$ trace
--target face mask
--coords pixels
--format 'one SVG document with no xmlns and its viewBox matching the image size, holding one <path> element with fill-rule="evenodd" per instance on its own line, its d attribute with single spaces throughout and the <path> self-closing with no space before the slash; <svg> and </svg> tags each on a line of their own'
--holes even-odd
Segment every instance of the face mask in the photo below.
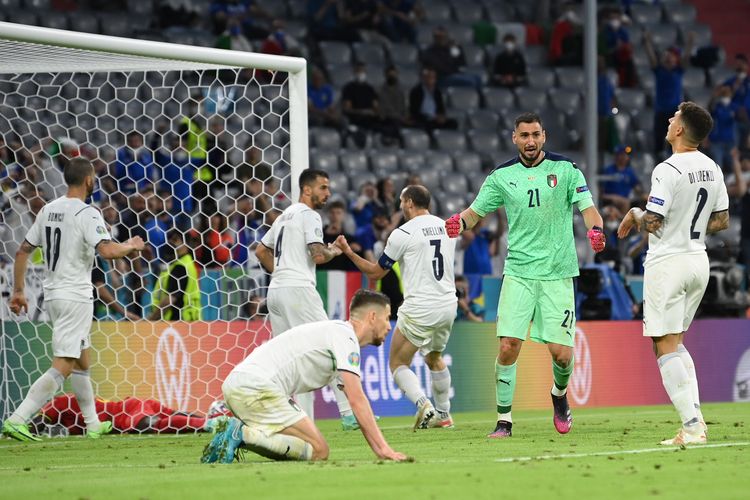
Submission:
<svg viewBox="0 0 750 500">
<path fill-rule="evenodd" d="M 617 30 L 621 25 L 621 21 L 618 19 L 611 19 L 609 23 L 612 29 Z"/>
<path fill-rule="evenodd" d="M 729 97 L 721 97 L 720 100 L 719 100 L 722 105 L 726 106 L 730 104 L 731 100 L 731 98 Z"/>
<path fill-rule="evenodd" d="M 366 81 L 366 73 L 357 73 L 355 78 L 358 82 L 362 82 Z"/>
<path fill-rule="evenodd" d="M 747 76 L 747 73 L 743 71 L 739 71 L 741 72 L 738 72 L 737 76 L 740 80 L 744 80 Z"/>
<path fill-rule="evenodd" d="M 506 50 L 506 51 L 511 52 L 515 50 L 515 43 L 513 42 L 505 42 L 504 46 Z"/>
<path fill-rule="evenodd" d="M 458 46 L 453 45 L 450 49 L 450 53 L 452 57 L 456 57 L 460 56 L 460 50 Z"/>
</svg>

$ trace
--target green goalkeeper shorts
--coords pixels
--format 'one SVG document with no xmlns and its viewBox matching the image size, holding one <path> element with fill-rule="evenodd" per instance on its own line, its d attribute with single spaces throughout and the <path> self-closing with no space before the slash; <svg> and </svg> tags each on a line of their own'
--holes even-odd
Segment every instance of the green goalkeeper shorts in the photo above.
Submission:
<svg viewBox="0 0 750 500">
<path fill-rule="evenodd" d="M 530 339 L 537 342 L 558 344 L 573 347 L 575 335 L 575 298 L 572 278 L 553 280 L 538 280 L 515 277 L 506 275 L 503 280 L 498 307 L 497 336 L 517 338 L 525 341 L 531 322 Z"/>
</svg>

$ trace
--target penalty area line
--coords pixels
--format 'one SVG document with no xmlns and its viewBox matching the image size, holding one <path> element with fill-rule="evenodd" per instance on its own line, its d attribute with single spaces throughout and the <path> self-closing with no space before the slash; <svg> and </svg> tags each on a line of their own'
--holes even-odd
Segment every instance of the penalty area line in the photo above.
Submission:
<svg viewBox="0 0 750 500">
<path fill-rule="evenodd" d="M 497 463 L 504 463 L 521 462 L 537 460 L 543 460 L 579 458 L 606 456 L 640 454 L 664 452 L 679 450 L 679 447 L 669 446 L 662 446 L 657 448 L 647 448 L 627 450 L 619 450 L 584 453 L 578 453 L 514 457 L 500 458 L 493 460 Z M 718 448 L 744 446 L 750 445 L 750 442 L 731 442 L 729 443 L 722 443 L 688 446 L 687 445 L 686 450 L 697 450 L 711 448 Z"/>
</svg>

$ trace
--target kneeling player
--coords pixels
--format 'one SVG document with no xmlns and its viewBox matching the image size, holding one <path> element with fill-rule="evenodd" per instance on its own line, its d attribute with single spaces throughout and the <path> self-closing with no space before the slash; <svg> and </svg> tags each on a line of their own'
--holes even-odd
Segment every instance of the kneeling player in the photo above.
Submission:
<svg viewBox="0 0 750 500">
<path fill-rule="evenodd" d="M 414 185 L 403 189 L 400 198 L 400 204 L 407 222 L 392 232 L 388 238 L 384 252 L 378 263 L 371 262 L 355 254 L 342 236 L 335 242 L 355 265 L 371 279 L 378 280 L 387 274 L 397 261 L 402 272 L 405 299 L 398 311 L 398 319 L 389 355 L 389 366 L 395 382 L 404 393 L 418 408 L 414 429 L 433 427 L 453 427 L 453 421 L 449 414 L 451 377 L 442 355 L 448 341 L 456 314 L 457 302 L 454 273 L 455 240 L 447 236 L 442 219 L 429 213 L 430 193 L 424 186 Z M 434 407 L 425 394 L 416 375 L 409 367 L 418 349 L 425 357 L 425 361 L 431 371 L 432 387 L 435 400 Z"/>
<path fill-rule="evenodd" d="M 241 447 L 275 460 L 326 460 L 329 453 L 328 445 L 318 428 L 290 396 L 319 389 L 335 380 L 346 396 L 368 444 L 379 458 L 400 461 L 406 459 L 406 455 L 394 451 L 387 443 L 378 427 L 361 385 L 360 374 L 360 345 L 381 345 L 389 331 L 390 303 L 385 295 L 369 290 L 358 290 L 350 303 L 350 321 L 323 321 L 297 326 L 272 339 L 255 350 L 229 374 L 222 387 L 226 403 L 237 418 L 231 418 L 225 431 L 218 433 L 205 449 L 201 461 L 205 463 L 222 462 L 231 464 Z"/>
</svg>

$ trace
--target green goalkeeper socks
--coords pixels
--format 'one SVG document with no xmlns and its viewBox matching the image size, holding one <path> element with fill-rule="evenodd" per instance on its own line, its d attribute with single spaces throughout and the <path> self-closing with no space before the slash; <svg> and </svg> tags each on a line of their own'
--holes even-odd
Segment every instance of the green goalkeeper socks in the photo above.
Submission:
<svg viewBox="0 0 750 500">
<path fill-rule="evenodd" d="M 552 363 L 554 383 L 552 393 L 556 396 L 562 396 L 566 391 L 571 374 L 572 375 L 574 367 L 574 360 L 573 357 L 567 367 L 561 367 L 553 361 Z"/>
<path fill-rule="evenodd" d="M 507 365 L 501 365 L 496 361 L 495 368 L 496 390 L 497 412 L 503 414 L 509 413 L 511 410 L 512 403 L 516 382 L 516 372 L 517 364 Z"/>
</svg>

